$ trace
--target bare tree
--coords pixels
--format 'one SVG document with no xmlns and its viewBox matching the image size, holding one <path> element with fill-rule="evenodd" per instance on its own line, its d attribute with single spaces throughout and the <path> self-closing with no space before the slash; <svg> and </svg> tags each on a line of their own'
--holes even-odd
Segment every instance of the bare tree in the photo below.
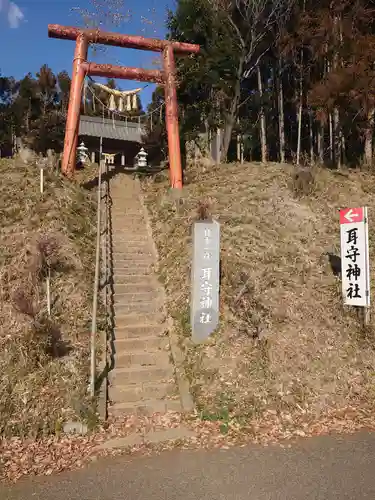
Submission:
<svg viewBox="0 0 375 500">
<path fill-rule="evenodd" d="M 259 83 L 260 64 L 263 57 L 275 42 L 275 36 L 270 36 L 276 24 L 280 23 L 282 19 L 288 19 L 294 0 L 242 0 L 208 0 L 214 12 L 219 12 L 227 22 L 233 34 L 233 38 L 239 49 L 239 55 L 237 66 L 237 78 L 230 106 L 225 118 L 223 139 L 221 151 L 222 160 L 225 160 L 232 135 L 233 128 L 237 118 L 239 109 L 247 100 L 241 102 L 241 84 L 244 79 L 249 78 L 256 69 Z M 262 129 L 266 128 L 264 112 L 260 121 Z"/>
<path fill-rule="evenodd" d="M 375 110 L 374 105 L 371 101 L 367 114 L 367 126 L 365 130 L 364 157 L 365 164 L 368 166 L 372 166 L 373 156 L 373 142 L 374 124 L 374 120 Z"/>
<path fill-rule="evenodd" d="M 282 66 L 282 62 L 281 57 L 278 58 L 277 77 L 277 85 L 278 107 L 278 113 L 279 135 L 279 148 L 280 162 L 285 164 L 285 129 L 284 106 L 284 92 L 283 83 Z"/>
<path fill-rule="evenodd" d="M 42 104 L 42 115 L 45 115 L 48 107 L 52 105 L 55 101 L 57 96 L 56 89 L 56 78 L 51 69 L 45 64 L 40 69 L 38 73 L 36 74 L 37 78 L 38 95 Z"/>
<path fill-rule="evenodd" d="M 297 101 L 298 101 L 297 121 L 298 125 L 297 142 L 297 146 L 296 163 L 298 167 L 300 164 L 301 143 L 302 131 L 302 119 L 303 97 L 303 49 L 301 49 L 300 54 L 300 66 L 299 85 L 299 89 Z"/>
<path fill-rule="evenodd" d="M 259 115 L 260 121 L 260 131 L 261 153 L 261 159 L 263 163 L 266 163 L 268 159 L 267 143 L 266 128 L 266 120 L 263 102 L 263 91 L 262 76 L 261 71 L 259 65 L 257 68 L 257 73 L 258 89 L 260 101 Z"/>
</svg>

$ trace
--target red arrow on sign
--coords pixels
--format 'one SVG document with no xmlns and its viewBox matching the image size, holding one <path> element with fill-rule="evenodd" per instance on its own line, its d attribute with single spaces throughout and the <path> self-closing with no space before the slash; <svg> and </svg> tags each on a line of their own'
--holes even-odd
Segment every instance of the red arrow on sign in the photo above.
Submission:
<svg viewBox="0 0 375 500">
<path fill-rule="evenodd" d="M 340 224 L 344 224 L 353 223 L 363 222 L 364 218 L 364 211 L 362 207 L 358 208 L 352 208 L 340 210 Z"/>
</svg>

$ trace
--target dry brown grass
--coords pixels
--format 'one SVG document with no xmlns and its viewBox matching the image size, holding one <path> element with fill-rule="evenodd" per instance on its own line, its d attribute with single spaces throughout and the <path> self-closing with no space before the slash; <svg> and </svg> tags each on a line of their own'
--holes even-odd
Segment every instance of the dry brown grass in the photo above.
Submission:
<svg viewBox="0 0 375 500">
<path fill-rule="evenodd" d="M 50 172 L 46 172 L 44 196 L 39 193 L 39 169 L 34 165 L 28 166 L 8 160 L 0 160 L 0 344 L 0 437 L 13 435 L 34 437 L 59 431 L 64 421 L 70 418 L 89 418 L 91 409 L 86 395 L 89 358 L 88 353 L 93 275 L 93 258 L 95 246 L 95 205 L 89 193 L 80 187 L 78 183 L 71 183 Z M 46 299 L 46 277 L 49 273 L 51 281 L 52 315 L 48 317 Z"/>
<path fill-rule="evenodd" d="M 241 423 L 270 411 L 292 418 L 298 414 L 307 414 L 316 419 L 332 410 L 349 405 L 355 406 L 374 405 L 374 373 L 375 359 L 373 326 L 364 330 L 354 311 L 342 307 L 340 281 L 332 273 L 326 253 L 339 254 L 339 235 L 338 212 L 339 207 L 365 205 L 369 206 L 370 228 L 373 223 L 373 206 L 374 177 L 356 172 L 335 173 L 324 170 L 314 170 L 312 179 L 306 174 L 307 185 L 290 165 L 229 164 L 216 167 L 188 170 L 183 198 L 178 204 L 167 195 L 168 175 L 161 174 L 143 184 L 153 223 L 153 228 L 160 255 L 160 275 L 167 289 L 170 312 L 174 318 L 186 356 L 186 370 L 190 379 L 197 406 L 203 418 Z M 221 223 L 221 317 L 219 329 L 205 345 L 193 346 L 190 340 L 189 315 L 191 228 L 200 206 L 210 204 L 209 212 Z M 373 263 L 375 243 L 370 230 L 370 251 Z"/>
</svg>

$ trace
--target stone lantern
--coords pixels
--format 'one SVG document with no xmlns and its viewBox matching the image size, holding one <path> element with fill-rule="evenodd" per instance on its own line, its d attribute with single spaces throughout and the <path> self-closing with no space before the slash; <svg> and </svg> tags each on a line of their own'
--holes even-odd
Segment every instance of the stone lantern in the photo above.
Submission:
<svg viewBox="0 0 375 500">
<path fill-rule="evenodd" d="M 77 159 L 79 163 L 84 164 L 85 164 L 88 159 L 88 148 L 85 146 L 83 140 L 80 145 L 77 148 Z"/>
<path fill-rule="evenodd" d="M 147 157 L 148 155 L 144 148 L 142 147 L 136 157 L 136 166 L 139 168 L 143 168 L 147 167 Z"/>
</svg>

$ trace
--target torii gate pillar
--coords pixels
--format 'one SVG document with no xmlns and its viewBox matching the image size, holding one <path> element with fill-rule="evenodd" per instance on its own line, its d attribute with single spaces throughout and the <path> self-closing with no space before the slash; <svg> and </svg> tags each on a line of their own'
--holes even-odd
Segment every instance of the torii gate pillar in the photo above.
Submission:
<svg viewBox="0 0 375 500">
<path fill-rule="evenodd" d="M 182 189 L 182 174 L 177 103 L 174 54 L 185 54 L 198 53 L 200 49 L 199 45 L 161 40 L 104 32 L 94 29 L 82 29 L 57 25 L 48 25 L 48 33 L 50 37 L 76 41 L 76 45 L 73 64 L 71 87 L 66 126 L 62 167 L 62 172 L 69 177 L 73 177 L 76 166 L 76 154 L 82 94 L 85 75 L 129 79 L 164 84 L 165 88 L 166 122 L 168 141 L 171 188 Z M 88 47 L 90 43 L 96 43 L 108 45 L 154 51 L 163 53 L 163 71 L 124 67 L 104 64 L 87 63 Z"/>
</svg>

